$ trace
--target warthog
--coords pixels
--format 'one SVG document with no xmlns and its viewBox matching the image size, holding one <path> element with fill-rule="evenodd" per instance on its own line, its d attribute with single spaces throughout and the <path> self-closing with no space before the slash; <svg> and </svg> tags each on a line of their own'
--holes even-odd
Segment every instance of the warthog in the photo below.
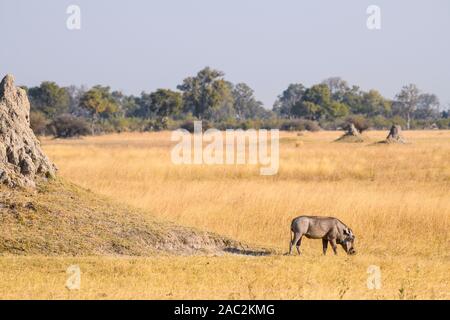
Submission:
<svg viewBox="0 0 450 320">
<path fill-rule="evenodd" d="M 312 239 L 322 239 L 323 247 L 323 253 L 325 256 L 329 241 L 335 254 L 337 254 L 337 244 L 340 244 L 344 249 L 347 254 L 351 255 L 355 254 L 354 243 L 355 237 L 351 229 L 338 219 L 331 217 L 305 216 L 301 216 L 294 219 L 291 224 L 291 231 L 293 234 L 290 244 L 289 254 L 292 254 L 292 249 L 295 244 L 296 246 L 298 254 L 301 254 L 300 249 L 301 241 L 303 236 Z"/>
</svg>

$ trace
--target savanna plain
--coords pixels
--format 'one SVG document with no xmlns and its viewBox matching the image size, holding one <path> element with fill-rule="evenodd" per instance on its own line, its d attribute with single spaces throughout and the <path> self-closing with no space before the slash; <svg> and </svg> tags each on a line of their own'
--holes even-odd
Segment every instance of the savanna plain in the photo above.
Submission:
<svg viewBox="0 0 450 320">
<path fill-rule="evenodd" d="M 404 131 L 408 144 L 400 145 L 375 144 L 387 136 L 386 131 L 370 131 L 366 133 L 369 141 L 362 143 L 333 143 L 343 133 L 333 131 L 280 133 L 280 167 L 277 176 L 260 176 L 258 166 L 242 165 L 176 165 L 171 162 L 170 152 L 174 145 L 170 132 L 148 133 L 126 133 L 67 140 L 41 138 L 46 153 L 58 167 L 62 178 L 108 198 L 113 203 L 121 203 L 141 209 L 142 214 L 217 233 L 243 242 L 273 250 L 274 254 L 266 256 L 224 255 L 159 255 L 144 257 L 87 257 L 5 256 L 0 258 L 0 298 L 83 299 L 392 299 L 450 299 L 450 131 Z M 348 257 L 340 247 L 336 257 L 331 250 L 323 257 L 321 241 L 303 239 L 301 255 L 286 256 L 290 238 L 290 221 L 298 215 L 336 216 L 352 228 L 356 236 L 357 255 Z M 81 268 L 81 286 L 79 290 L 69 290 L 65 287 L 67 267 L 75 264 Z M 381 274 L 380 288 L 371 290 L 366 286 L 372 275 L 371 266 L 379 266 Z"/>
</svg>

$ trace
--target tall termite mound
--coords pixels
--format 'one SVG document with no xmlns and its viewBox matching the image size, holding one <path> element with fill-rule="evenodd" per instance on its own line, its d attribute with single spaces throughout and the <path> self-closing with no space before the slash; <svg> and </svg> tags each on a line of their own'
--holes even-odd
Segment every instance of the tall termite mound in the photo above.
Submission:
<svg viewBox="0 0 450 320">
<path fill-rule="evenodd" d="M 40 143 L 30 127 L 30 104 L 25 90 L 15 87 L 14 82 L 14 77 L 11 75 L 6 75 L 0 83 L 0 183 L 5 184 L 11 187 L 34 187 L 37 179 L 42 178 L 48 178 L 54 176 L 56 169 L 40 148 Z"/>
<path fill-rule="evenodd" d="M 336 140 L 336 142 L 346 142 L 355 143 L 364 142 L 365 140 L 364 136 L 360 133 L 353 123 L 349 123 L 346 128 L 346 132 L 341 137 Z"/>
<path fill-rule="evenodd" d="M 389 133 L 386 139 L 380 143 L 386 143 L 390 144 L 395 143 L 402 143 L 400 144 L 406 143 L 406 141 L 402 134 L 402 130 L 400 125 L 393 125 L 391 128 Z"/>
</svg>

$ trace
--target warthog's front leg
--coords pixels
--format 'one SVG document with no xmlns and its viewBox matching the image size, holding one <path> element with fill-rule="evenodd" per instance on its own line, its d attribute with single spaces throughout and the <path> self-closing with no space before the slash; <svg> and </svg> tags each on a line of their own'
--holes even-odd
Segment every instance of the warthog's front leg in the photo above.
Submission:
<svg viewBox="0 0 450 320">
<path fill-rule="evenodd" d="M 323 247 L 323 255 L 326 255 L 328 244 L 328 240 L 326 239 L 322 239 Z"/>
<path fill-rule="evenodd" d="M 337 240 L 333 239 L 329 241 L 331 242 L 330 243 L 334 252 L 335 255 L 337 255 L 337 246 L 336 241 Z"/>
</svg>

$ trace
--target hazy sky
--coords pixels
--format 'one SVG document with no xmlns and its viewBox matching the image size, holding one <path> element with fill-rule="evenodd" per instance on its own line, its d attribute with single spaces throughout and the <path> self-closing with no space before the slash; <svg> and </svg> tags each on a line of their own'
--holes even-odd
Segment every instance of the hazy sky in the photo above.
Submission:
<svg viewBox="0 0 450 320">
<path fill-rule="evenodd" d="M 187 76 L 192 75 L 206 65 L 225 71 L 228 81 L 248 83 L 267 107 L 271 107 L 276 98 L 290 83 L 299 82 L 308 86 L 330 76 L 341 76 L 352 84 L 358 84 L 364 89 L 376 88 L 388 97 L 392 97 L 404 84 L 415 83 L 424 91 L 436 93 L 443 104 L 450 102 L 450 0 L 413 1 L 349 0 L 344 1 L 252 0 L 152 0 L 148 1 L 66 0 L 0 0 L 0 74 L 13 73 L 18 83 L 31 86 L 49 79 L 63 85 L 88 85 L 102 84 L 134 94 L 159 88 L 174 88 Z M 71 3 L 81 7 L 81 31 L 71 31 L 66 28 L 66 9 Z M 366 9 L 371 3 L 381 7 L 381 30 L 368 30 Z"/>
</svg>

